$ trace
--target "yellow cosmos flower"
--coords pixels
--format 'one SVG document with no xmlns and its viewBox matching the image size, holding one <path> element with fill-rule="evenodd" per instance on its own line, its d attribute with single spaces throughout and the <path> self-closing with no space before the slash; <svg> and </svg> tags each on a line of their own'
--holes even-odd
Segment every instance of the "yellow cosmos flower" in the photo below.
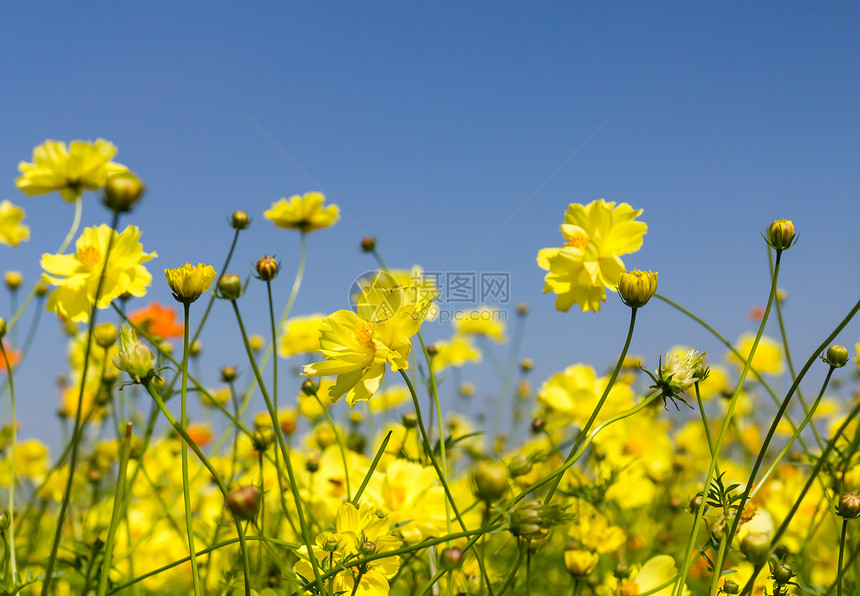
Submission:
<svg viewBox="0 0 860 596">
<path fill-rule="evenodd" d="M 776 340 L 762 335 L 752 360 L 752 368 L 761 374 L 780 375 L 784 372 L 784 363 L 781 345 Z M 756 335 L 752 333 L 744 333 L 736 343 L 736 348 L 739 353 L 746 358 L 750 354 Z M 728 356 L 730 362 L 742 369 L 744 363 L 731 352 Z"/>
<path fill-rule="evenodd" d="M 428 320 L 434 320 L 437 314 L 433 301 L 439 296 L 440 290 L 434 275 L 425 275 L 421 267 L 414 266 L 410 269 L 378 271 L 356 280 L 351 297 L 351 301 L 359 315 L 368 320 L 384 320 L 390 317 L 401 308 L 420 306 L 419 315 Z"/>
<path fill-rule="evenodd" d="M 320 327 L 325 315 L 319 313 L 306 316 L 293 317 L 284 322 L 282 329 L 282 335 L 279 346 L 278 354 L 285 359 L 298 354 L 313 352 L 319 349 Z"/>
<path fill-rule="evenodd" d="M 450 367 L 461 367 L 468 362 L 477 363 L 481 362 L 482 356 L 481 352 L 474 346 L 469 338 L 456 336 L 450 341 L 439 341 L 435 343 L 436 353 L 432 360 L 433 368 L 437 374 Z"/>
<path fill-rule="evenodd" d="M 157 256 L 156 252 L 144 253 L 139 239 L 142 232 L 135 226 L 129 226 L 120 234 L 103 223 L 99 226 L 85 229 L 76 243 L 76 253 L 55 255 L 42 254 L 41 265 L 45 272 L 42 277 L 43 281 L 58 287 L 50 294 L 47 304 L 47 309 L 63 316 L 71 322 L 88 322 L 90 310 L 95 300 L 95 295 L 103 267 L 105 271 L 103 284 L 97 305 L 99 309 L 107 308 L 113 300 L 126 293 L 139 297 L 144 296 L 152 277 L 142 264 Z M 108 264 L 103 263 L 111 237 L 113 239 Z"/>
<path fill-rule="evenodd" d="M 304 196 L 294 195 L 288 201 L 285 197 L 273 204 L 270 210 L 264 212 L 264 217 L 270 220 L 278 227 L 290 229 L 296 229 L 304 233 L 308 233 L 331 226 L 339 220 L 339 209 L 337 205 L 322 206 L 325 200 L 324 195 L 318 192 L 308 192 Z"/>
<path fill-rule="evenodd" d="M 651 591 L 659 586 L 668 582 L 676 577 L 678 573 L 674 559 L 668 555 L 658 555 L 651 558 L 637 570 L 635 566 L 629 578 L 619 581 L 610 575 L 608 579 L 612 593 L 622 596 L 635 596 L 646 593 L 656 596 L 671 596 L 674 592 L 674 586 L 670 584 L 666 587 L 657 591 Z M 683 590 L 683 596 L 689 596 L 690 590 L 685 586 Z"/>
<path fill-rule="evenodd" d="M 409 370 L 408 358 L 411 348 L 410 338 L 418 331 L 420 320 L 412 317 L 412 309 L 404 308 L 385 321 L 368 321 L 351 311 L 341 310 L 324 319 L 321 326 L 320 351 L 327 360 L 304 366 L 303 375 L 308 376 L 322 376 L 337 375 L 337 381 L 329 390 L 329 395 L 337 400 L 345 393 L 351 408 L 358 401 L 370 399 L 380 386 L 387 362 L 394 372 L 400 369 Z"/>
<path fill-rule="evenodd" d="M 406 385 L 395 385 L 388 388 L 378 393 L 373 400 L 368 402 L 368 408 L 371 413 L 380 413 L 397 407 L 405 403 L 411 399 L 411 396 Z"/>
<path fill-rule="evenodd" d="M 561 248 L 548 248 L 540 250 L 537 257 L 539 266 L 548 271 L 545 280 L 544 292 L 556 292 L 556 309 L 567 312 L 574 303 L 584 311 L 597 311 L 606 299 L 606 288 L 615 290 L 621 275 L 627 270 L 619 256 L 637 251 L 643 243 L 643 237 L 647 230 L 647 224 L 635 220 L 642 212 L 625 203 L 618 204 L 600 199 L 587 205 L 571 204 L 568 208 L 561 231 L 566 241 Z"/>
<path fill-rule="evenodd" d="M 499 343 L 505 343 L 506 313 L 497 307 L 481 307 L 477 309 L 456 313 L 453 323 L 457 335 L 479 335 L 488 337 Z"/>
<path fill-rule="evenodd" d="M 572 423 L 583 424 L 587 421 L 597 404 L 608 382 L 608 377 L 597 377 L 595 370 L 590 366 L 582 364 L 575 364 L 554 375 L 541 386 L 537 395 L 537 401 L 547 413 L 545 418 L 550 428 L 557 428 Z M 630 386 L 617 381 L 613 386 L 596 420 L 599 423 L 633 406 L 633 392 Z"/>
<path fill-rule="evenodd" d="M 213 267 L 199 263 L 196 267 L 188 263 L 178 268 L 164 270 L 167 281 L 175 299 L 180 302 L 191 303 L 197 300 L 203 293 L 207 291 L 216 277 L 216 273 Z"/>
<path fill-rule="evenodd" d="M 20 162 L 19 169 L 22 175 L 16 180 L 16 184 L 26 195 L 31 196 L 59 191 L 64 201 L 73 202 L 79 198 L 84 190 L 95 190 L 105 186 L 107 180 L 110 175 L 127 170 L 126 166 L 110 161 L 117 154 L 117 148 L 111 143 L 103 139 L 98 139 L 94 142 L 78 140 L 72 141 L 68 148 L 64 142 L 47 140 L 33 150 L 33 163 Z"/>
<path fill-rule="evenodd" d="M 23 209 L 14 205 L 9 200 L 3 200 L 0 204 L 0 244 L 17 247 L 23 241 L 29 241 L 30 237 L 30 228 L 22 223 L 25 213 Z"/>
</svg>

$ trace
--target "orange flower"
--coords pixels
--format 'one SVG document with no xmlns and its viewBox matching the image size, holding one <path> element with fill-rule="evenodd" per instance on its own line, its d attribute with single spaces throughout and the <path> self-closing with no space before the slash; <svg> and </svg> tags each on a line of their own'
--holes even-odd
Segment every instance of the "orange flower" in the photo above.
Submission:
<svg viewBox="0 0 860 596">
<path fill-rule="evenodd" d="M 15 369 L 22 358 L 22 353 L 18 350 L 12 349 L 4 339 L 3 344 L 7 357 L 12 368 Z M 0 355 L 0 372 L 4 373 L 8 372 L 5 359 Z"/>
<path fill-rule="evenodd" d="M 163 306 L 157 302 L 152 302 L 149 306 L 131 313 L 129 320 L 140 328 L 149 336 L 157 336 L 163 339 L 174 337 L 180 337 L 184 334 L 184 329 L 183 325 L 177 322 L 177 314 L 175 310 L 171 308 Z"/>
<path fill-rule="evenodd" d="M 187 433 L 194 443 L 202 447 L 207 445 L 212 439 L 212 435 L 211 431 L 207 426 L 200 424 L 190 424 L 187 429 Z"/>
</svg>

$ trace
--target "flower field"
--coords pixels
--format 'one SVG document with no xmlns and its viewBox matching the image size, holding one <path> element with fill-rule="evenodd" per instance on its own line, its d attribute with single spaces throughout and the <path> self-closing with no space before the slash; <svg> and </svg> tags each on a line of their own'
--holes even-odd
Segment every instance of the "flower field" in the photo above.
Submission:
<svg viewBox="0 0 860 596">
<path fill-rule="evenodd" d="M 494 303 L 453 313 L 448 338 L 430 343 L 421 330 L 441 318 L 439 281 L 419 268 L 388 269 L 386 248 L 372 236 L 354 239 L 372 271 L 353 282 L 348 308 L 327 313 L 293 312 L 304 278 L 309 238 L 336 233 L 341 210 L 316 191 L 280 199 L 263 213 L 227 213 L 225 252 L 217 261 L 154 269 L 159 238 L 134 226 L 135 210 L 147 191 L 132 166 L 116 162 L 117 147 L 102 140 L 46 141 L 18 165 L 20 193 L 74 204 L 75 216 L 59 248 L 46 247 L 37 271 L 6 272 L 5 285 L 16 307 L 0 320 L 3 416 L 0 440 L 0 594 L 39 594 L 479 595 L 668 596 L 735 594 L 860 594 L 860 476 L 856 354 L 833 342 L 860 308 L 859 301 L 809 354 L 791 348 L 782 315 L 781 266 L 804 247 L 792 221 L 779 218 L 761 229 L 771 277 L 748 334 L 727 339 L 700 314 L 660 293 L 658 272 L 629 269 L 623 261 L 642 247 L 649 232 L 644 208 L 602 199 L 559 206 L 559 229 L 548 229 L 534 266 L 545 271 L 545 303 L 512 307 L 509 320 Z M 623 303 L 628 321 L 612 363 L 575 363 L 539 379 L 521 343 L 531 308 L 554 308 L 571 316 L 597 316 L 608 301 Z M 38 333 L 52 332 L 37 314 L 60 320 L 68 346 L 68 372 L 62 385 L 60 415 L 69 432 L 58 452 L 18 431 L 17 406 L 31 397 L 17 372 Z M 637 323 L 657 301 L 704 328 L 725 353 L 704 354 L 679 337 L 660 354 L 630 354 Z M 261 227 L 300 237 L 301 251 L 288 266 L 268 254 L 250 265 L 233 260 L 235 245 Z M 227 366 L 207 360 L 198 338 L 215 308 L 236 320 L 228 339 L 242 345 L 244 361 Z M 488 367 L 501 386 L 489 417 L 473 413 L 474 385 L 462 376 L 466 366 Z M 12 248 L 31 239 L 21 201 L 0 202 L 0 243 Z M 267 334 L 250 334 L 242 313 L 266 312 Z M 102 210 L 106 224 L 81 227 L 83 207 Z M 168 287 L 175 304 L 161 305 L 146 296 L 153 286 Z M 267 300 L 255 304 L 245 294 L 252 283 L 265 288 Z M 272 282 L 294 272 L 286 295 L 273 291 Z M 200 370 L 219 370 L 217 388 L 202 382 Z M 330 274 L 349 280 L 351 274 L 331 265 Z"/>
</svg>

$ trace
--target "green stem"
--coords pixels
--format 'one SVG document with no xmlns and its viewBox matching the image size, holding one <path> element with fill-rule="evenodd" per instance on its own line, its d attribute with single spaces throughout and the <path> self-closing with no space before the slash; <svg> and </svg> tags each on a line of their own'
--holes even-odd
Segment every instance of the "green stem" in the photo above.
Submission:
<svg viewBox="0 0 860 596">
<path fill-rule="evenodd" d="M 193 588 L 195 596 L 199 596 L 200 592 L 198 562 L 197 562 L 193 529 L 188 467 L 188 443 L 184 440 L 181 445 L 181 462 L 183 486 L 183 494 L 187 537 L 191 562 Z M 189 327 L 190 301 L 184 301 L 184 330 L 181 391 L 181 406 L 180 423 L 182 428 L 187 431 L 187 373 L 189 342 Z"/>
<path fill-rule="evenodd" d="M 16 405 L 12 365 L 9 359 L 3 343 L 2 338 L 0 338 L 0 348 L 7 373 L 10 390 L 11 406 L 11 424 L 10 457 L 9 502 L 8 506 L 9 510 L 9 541 L 8 546 L 11 569 L 11 578 L 13 583 L 17 581 L 17 566 L 15 549 L 14 502 L 14 494 L 16 481 L 15 476 L 15 456 L 17 428 Z"/>
<path fill-rule="evenodd" d="M 265 387 L 260 370 L 256 363 L 236 300 L 231 301 L 243 340 L 256 380 L 267 406 L 281 453 L 285 461 L 288 475 L 290 488 L 295 502 L 303 542 L 309 553 L 313 552 L 313 543 L 310 536 L 301 497 L 289 454 L 279 422 L 271 400 Z M 315 557 L 311 556 L 310 559 L 315 578 L 315 582 L 318 592 L 323 594 L 324 588 L 320 575 L 320 571 Z"/>
<path fill-rule="evenodd" d="M 745 356 L 743 370 L 740 375 L 719 435 L 714 448 L 704 486 L 703 494 L 707 494 L 715 472 L 720 451 L 731 422 L 734 411 L 743 389 L 744 382 L 750 369 L 753 358 L 763 333 L 776 294 L 778 275 L 782 251 L 778 251 L 776 257 L 768 300 L 763 317 L 749 354 Z M 703 499 L 701 504 L 697 511 L 684 555 L 682 566 L 674 592 L 678 596 L 682 595 L 687 575 L 690 567 L 693 550 L 704 513 L 705 499 Z M 715 569 L 721 568 L 723 561 L 718 558 L 714 565 Z M 743 508 L 743 503 L 736 511 L 741 512 Z M 735 519 L 739 520 L 741 516 L 736 514 Z"/>
<path fill-rule="evenodd" d="M 842 596 L 842 569 L 845 543 L 846 539 L 848 519 L 843 519 L 841 533 L 838 559 L 837 572 L 838 576 L 837 581 L 837 596 Z"/>
<path fill-rule="evenodd" d="M 128 422 L 126 426 L 124 440 L 121 446 L 119 470 L 115 491 L 113 507 L 104 553 L 101 572 L 98 587 L 98 596 L 102 596 L 106 593 L 114 543 L 124 497 L 127 467 L 128 463 L 132 430 L 132 423 Z"/>
<path fill-rule="evenodd" d="M 81 424 L 82 416 L 83 400 L 92 345 L 93 333 L 98 308 L 98 304 L 104 284 L 107 267 L 115 239 L 120 213 L 114 212 L 110 228 L 110 233 L 103 263 L 101 268 L 90 314 L 87 335 L 87 339 L 81 376 L 74 427 L 71 440 L 71 448 L 68 479 L 66 485 L 50 554 L 45 572 L 45 579 L 42 586 L 41 596 L 47 596 L 53 579 L 53 570 L 55 566 L 66 515 L 69 507 L 74 474 L 76 470 L 79 446 L 82 438 L 83 429 Z M 73 234 L 71 229 L 61 248 L 65 250 Z M 80 199 L 78 199 L 76 211 L 76 221 L 79 217 Z M 75 233 L 78 220 L 72 225 Z"/>
<path fill-rule="evenodd" d="M 604 391 L 592 413 L 580 432 L 568 455 L 568 460 L 578 450 L 585 440 L 601 409 L 607 399 L 621 369 L 632 339 L 638 308 L 631 308 L 631 316 L 628 330 L 624 346 Z M 557 475 L 543 502 L 548 504 L 560 484 L 562 476 Z"/>
</svg>

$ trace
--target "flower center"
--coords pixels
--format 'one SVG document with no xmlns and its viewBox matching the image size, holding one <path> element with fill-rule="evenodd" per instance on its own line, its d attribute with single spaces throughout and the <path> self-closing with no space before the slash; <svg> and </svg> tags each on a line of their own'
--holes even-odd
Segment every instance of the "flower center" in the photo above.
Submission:
<svg viewBox="0 0 860 596">
<path fill-rule="evenodd" d="M 630 580 L 626 580 L 620 585 L 619 590 L 619 596 L 637 596 L 639 593 L 639 587 L 637 583 Z"/>
<path fill-rule="evenodd" d="M 387 496 L 387 500 L 393 510 L 396 510 L 401 508 L 405 502 L 406 498 L 406 488 L 401 485 L 388 486 Z"/>
<path fill-rule="evenodd" d="M 375 350 L 375 345 L 373 339 L 373 323 L 366 321 L 362 321 L 357 325 L 353 336 L 357 342 L 371 351 Z"/>
<path fill-rule="evenodd" d="M 583 232 L 578 232 L 566 242 L 565 245 L 566 246 L 574 247 L 584 251 L 588 246 L 589 242 L 589 238 Z"/>
<path fill-rule="evenodd" d="M 99 264 L 101 260 L 101 254 L 98 248 L 91 245 L 79 247 L 76 253 L 76 256 L 79 261 L 84 267 L 91 268 Z"/>
</svg>

